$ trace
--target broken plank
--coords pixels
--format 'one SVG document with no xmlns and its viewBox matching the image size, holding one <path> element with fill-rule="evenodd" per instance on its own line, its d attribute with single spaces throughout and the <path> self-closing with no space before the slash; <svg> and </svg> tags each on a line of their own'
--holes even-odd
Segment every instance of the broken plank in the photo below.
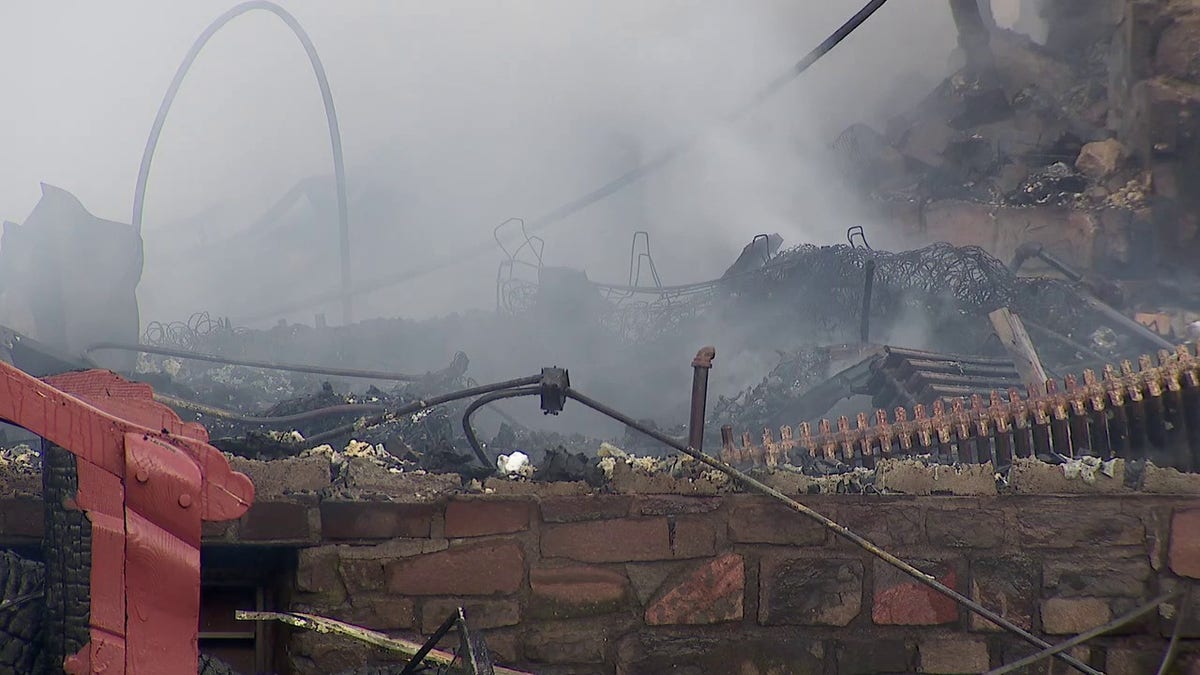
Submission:
<svg viewBox="0 0 1200 675">
<path fill-rule="evenodd" d="M 1020 318 L 1007 308 L 1000 308 L 990 313 L 989 318 L 997 335 L 1012 358 L 1023 383 L 1035 391 L 1045 393 L 1048 377 Z"/>
<path fill-rule="evenodd" d="M 234 613 L 237 620 L 250 621 L 278 621 L 297 627 L 321 633 L 346 636 L 391 651 L 398 652 L 410 658 L 423 648 L 421 644 L 403 639 L 391 637 L 385 634 L 324 617 L 309 614 L 293 612 L 246 611 L 240 609 Z M 452 665 L 456 659 L 455 655 L 435 649 L 429 651 L 424 660 L 443 665 Z M 493 671 L 498 675 L 531 675 L 530 673 L 496 666 Z"/>
</svg>

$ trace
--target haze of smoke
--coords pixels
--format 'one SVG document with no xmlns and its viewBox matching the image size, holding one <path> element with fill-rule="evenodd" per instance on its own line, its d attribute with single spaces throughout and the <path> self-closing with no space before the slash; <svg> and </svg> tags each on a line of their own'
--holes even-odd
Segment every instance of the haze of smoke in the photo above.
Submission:
<svg viewBox="0 0 1200 675">
<path fill-rule="evenodd" d="M 801 4 L 772 0 L 735 7 L 725 3 L 549 3 L 530 0 L 496 3 L 462 0 L 429 4 L 284 2 L 313 36 L 335 88 L 349 167 L 357 279 L 404 266 L 407 259 L 485 241 L 495 224 L 512 215 L 529 218 L 618 174 L 663 147 L 704 128 L 789 64 L 857 9 L 858 0 Z M 215 37 L 198 60 L 172 110 L 151 178 L 146 217 L 147 265 L 142 290 L 144 317 L 176 318 L 201 308 L 224 314 L 279 305 L 277 294 L 327 290 L 336 283 L 334 228 L 322 206 L 301 203 L 283 224 L 315 230 L 309 237 L 280 229 L 274 242 L 253 237 L 258 269 L 222 269 L 223 248 L 246 242 L 246 227 L 300 179 L 329 173 L 329 152 L 319 98 L 300 49 L 272 16 L 244 16 Z M 633 230 L 651 228 L 664 274 L 681 283 L 717 271 L 757 231 L 784 231 L 790 240 L 838 238 L 843 230 L 818 150 L 854 118 L 871 117 L 896 77 L 917 72 L 930 84 L 939 80 L 953 37 L 948 11 L 940 0 L 906 0 L 894 3 L 753 119 L 706 140 L 699 152 L 650 181 L 593 208 L 548 234 L 547 252 L 557 264 L 584 265 L 595 278 L 620 277 Z M 103 10 L 82 6 L 6 7 L 7 25 L 38 25 L 42 49 L 74 43 L 23 76 L 16 93 L 40 113 L 18 121 L 24 138 L 69 137 L 76 146 L 38 147 L 38 162 L 12 161 L 4 176 L 6 215 L 17 220 L 36 198 L 36 182 L 43 179 L 75 192 L 98 216 L 126 220 L 136 163 L 155 107 L 179 58 L 206 23 L 229 5 L 214 0 L 169 13 L 147 1 L 110 4 Z M 488 306 L 492 263 L 467 265 L 363 300 L 361 315 L 431 316 L 455 306 Z M 110 67 L 92 72 L 86 54 Z M 290 250 L 289 238 L 305 242 L 300 252 Z M 52 94 L 39 81 L 59 81 Z"/>
<path fill-rule="evenodd" d="M 336 97 L 347 161 L 355 279 L 364 280 L 486 240 L 497 223 L 511 216 L 532 218 L 648 160 L 663 148 L 704 130 L 811 48 L 860 7 L 859 0 L 809 4 L 767 0 L 743 6 L 720 2 L 600 3 L 459 0 L 450 4 L 280 2 L 306 26 L 322 56 Z M 247 315 L 336 287 L 337 237 L 327 134 L 319 96 L 299 46 L 275 18 L 264 14 L 241 17 L 210 42 L 186 80 L 167 122 L 150 180 L 145 221 L 146 267 L 139 293 L 144 321 L 182 319 L 198 309 L 231 316 Z M 824 148 L 843 128 L 858 120 L 876 125 L 911 104 L 943 77 L 955 35 L 944 0 L 896 0 L 795 83 L 739 124 L 710 131 L 691 155 L 546 232 L 546 264 L 585 268 L 592 279 L 624 283 L 633 231 L 649 230 L 658 270 L 668 285 L 717 277 L 755 233 L 780 231 L 788 243 L 841 241 L 847 225 L 868 224 L 834 178 Z M 206 24 L 231 4 L 214 0 L 168 10 L 147 1 L 71 7 L 72 22 L 61 21 L 64 6 L 6 7 L 4 26 L 41 25 L 38 45 L 16 34 L 6 47 L 35 55 L 13 94 L 32 110 L 8 128 L 22 138 L 0 172 L 0 204 L 14 221 L 36 201 L 37 180 L 71 189 L 96 215 L 127 221 L 138 159 L 155 110 L 179 59 Z M 645 364 L 613 369 L 612 359 L 587 348 L 587 336 L 560 329 L 535 343 L 526 335 L 495 341 L 476 338 L 466 324 L 462 338 L 446 338 L 432 353 L 468 349 L 476 378 L 503 377 L 557 360 L 583 377 L 617 381 Z M 425 317 L 493 305 L 497 253 L 358 299 L 356 316 Z M 754 327 L 713 326 L 705 336 L 680 336 L 683 353 L 713 341 L 730 357 L 715 387 L 726 391 L 757 379 L 776 348 L 794 348 L 800 336 L 756 337 Z M 300 181 L 314 176 L 310 191 L 274 222 L 250 225 Z M 447 354 L 396 355 L 404 367 L 439 368 Z M 633 401 L 653 407 L 663 388 L 642 382 Z M 333 305 L 285 317 L 310 324 L 317 310 L 338 317 Z M 678 380 L 689 377 L 684 357 Z"/>
</svg>

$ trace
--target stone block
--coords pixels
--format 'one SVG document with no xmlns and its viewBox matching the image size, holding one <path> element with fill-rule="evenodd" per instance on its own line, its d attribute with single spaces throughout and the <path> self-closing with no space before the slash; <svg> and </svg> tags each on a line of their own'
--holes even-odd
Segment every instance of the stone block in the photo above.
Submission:
<svg viewBox="0 0 1200 675">
<path fill-rule="evenodd" d="M 646 609 L 645 620 L 648 625 L 709 624 L 740 620 L 743 614 L 745 579 L 744 561 L 740 555 L 729 553 L 711 560 L 707 560 L 692 567 L 676 578 L 668 580 L 660 589 L 661 593 Z"/>
<path fill-rule="evenodd" d="M 550 523 L 561 523 L 620 518 L 626 517 L 630 512 L 632 497 L 625 495 L 586 495 L 578 496 L 547 497 L 539 500 L 543 521 Z"/>
<path fill-rule="evenodd" d="M 383 588 L 385 583 L 385 576 L 384 571 L 385 561 L 377 559 L 344 559 L 339 561 L 339 573 L 347 589 L 351 593 L 379 590 Z"/>
<path fill-rule="evenodd" d="M 386 587 L 390 592 L 402 595 L 486 595 L 516 593 L 525 579 L 525 558 L 521 547 L 513 541 L 490 541 L 486 543 L 459 546 L 435 553 L 391 561 L 385 564 Z"/>
<path fill-rule="evenodd" d="M 990 464 L 953 466 L 939 465 L 929 466 L 915 460 L 905 459 L 888 459 L 878 461 L 876 471 L 876 484 L 879 489 L 907 495 L 924 495 L 939 494 L 963 496 L 993 496 L 997 494 L 995 478 Z M 965 245 L 979 245 L 973 242 Z"/>
<path fill-rule="evenodd" d="M 729 536 L 732 541 L 740 543 L 771 544 L 798 546 L 818 546 L 826 543 L 826 529 L 818 523 L 779 504 L 756 501 L 752 502 L 739 500 L 729 518 Z"/>
<path fill-rule="evenodd" d="M 461 477 L 456 474 L 450 474 L 407 472 L 393 472 L 370 459 L 361 457 L 348 457 L 340 473 L 340 480 L 351 494 L 362 494 L 383 495 L 407 502 L 424 502 L 435 501 L 445 495 L 459 491 L 461 487 Z"/>
<path fill-rule="evenodd" d="M 606 662 L 606 653 L 611 641 L 607 626 L 557 621 L 543 623 L 531 623 L 524 627 L 522 651 L 526 659 L 534 663 L 565 664 L 589 664 Z M 545 668 L 537 668 L 537 672 L 544 672 Z"/>
<path fill-rule="evenodd" d="M 446 550 L 449 543 L 445 540 L 413 539 L 415 540 L 391 540 L 381 544 L 372 546 L 339 546 L 339 574 L 348 591 L 353 594 L 362 591 L 370 591 L 381 590 L 385 584 L 384 565 L 392 560 Z"/>
<path fill-rule="evenodd" d="M 426 635 L 434 633 L 446 619 L 461 606 L 469 628 L 481 630 L 518 625 L 521 619 L 520 604 L 516 599 L 441 598 L 432 598 L 423 601 L 421 611 L 421 632 Z"/>
<path fill-rule="evenodd" d="M 627 563 L 624 568 L 638 600 L 643 605 L 648 604 L 666 579 L 676 574 L 687 565 L 687 561 L 676 561 L 672 562 Z"/>
<path fill-rule="evenodd" d="M 528 501 L 489 499 L 452 500 L 447 504 L 445 514 L 445 536 L 451 538 L 470 537 L 512 533 L 528 530 L 532 511 L 532 503 Z"/>
<path fill-rule="evenodd" d="M 1003 543 L 1005 532 L 1003 512 L 990 510 L 957 508 L 959 509 L 931 509 L 926 514 L 926 532 L 931 545 L 941 548 L 991 548 Z"/>
<path fill-rule="evenodd" d="M 1111 647 L 1107 649 L 1105 664 L 1105 671 L 1107 675 L 1144 675 L 1157 672 L 1162 658 L 1162 650 L 1156 644 L 1154 648 L 1144 647 L 1140 649 L 1133 647 Z"/>
<path fill-rule="evenodd" d="M 853 506 L 849 505 L 840 507 L 838 511 L 838 522 L 877 545 L 891 551 L 922 545 L 924 541 L 924 517 L 920 508 L 913 502 L 890 501 L 872 505 Z M 835 545 L 845 550 L 861 551 L 861 549 L 839 537 L 834 537 Z"/>
<path fill-rule="evenodd" d="M 1125 461 L 1117 460 L 1113 466 L 1113 477 L 1097 471 L 1094 476 L 1094 481 L 1089 482 L 1081 476 L 1067 477 L 1063 465 L 1052 465 L 1033 458 L 1017 458 L 1013 462 L 1008 478 L 1008 489 L 1016 494 L 1053 495 L 1084 494 L 1112 494 L 1129 492 L 1124 483 L 1125 471 Z"/>
<path fill-rule="evenodd" d="M 336 546 L 320 546 L 301 549 L 298 555 L 296 577 L 297 590 L 308 593 L 328 593 L 341 590 L 342 586 L 338 573 L 339 556 Z"/>
<path fill-rule="evenodd" d="M 1150 494 L 1200 496 L 1200 476 L 1195 473 L 1186 473 L 1170 467 L 1163 468 L 1148 463 L 1143 470 L 1141 491 Z"/>
<path fill-rule="evenodd" d="M 1200 578 L 1200 509 L 1187 509 L 1177 511 L 1172 515 L 1170 538 L 1168 549 L 1168 564 L 1171 571 L 1178 575 L 1190 578 Z"/>
<path fill-rule="evenodd" d="M 1062 207 L 1030 207 L 1013 206 L 996 208 L 993 212 L 996 225 L 996 239 L 992 245 L 986 247 L 988 252 L 1003 260 L 1009 260 L 1021 244 L 1033 241 L 1043 244 L 1047 251 L 1071 265 L 1086 269 L 1092 266 L 1094 244 L 1099 228 L 1099 221 L 1088 212 Z M 1034 260 L 1027 265 L 1030 270 L 1036 270 L 1040 261 Z"/>
<path fill-rule="evenodd" d="M 863 569 L 861 561 L 820 558 L 765 558 L 760 562 L 758 622 L 763 625 L 800 625 L 845 626 L 858 616 L 862 609 Z"/>
<path fill-rule="evenodd" d="M 1085 554 L 1074 554 L 1068 557 L 1045 560 L 1043 570 L 1043 586 L 1047 596 L 1064 597 L 1116 597 L 1143 598 L 1154 576 L 1147 556 L 1125 557 L 1101 556 Z"/>
<path fill-rule="evenodd" d="M 1111 506 L 1094 500 L 1043 500 L 1017 512 L 1017 536 L 1024 546 L 1054 548 L 1136 546 L 1144 545 L 1146 531 L 1138 518 L 1121 513 Z"/>
<path fill-rule="evenodd" d="M 874 562 L 874 596 L 872 610 L 872 619 L 876 625 L 937 625 L 953 623 L 959 619 L 959 609 L 955 601 L 922 584 L 880 559 Z M 909 561 L 916 567 L 927 574 L 932 575 L 943 584 L 961 592 L 959 581 L 961 574 L 953 564 L 931 561 Z"/>
<path fill-rule="evenodd" d="M 310 521 L 310 508 L 305 504 L 286 502 L 256 501 L 239 520 L 238 540 L 262 542 L 269 541 L 308 542 L 316 540 L 316 533 Z"/>
<path fill-rule="evenodd" d="M 711 521 L 706 519 L 656 517 L 656 518 L 591 521 L 547 525 L 542 531 L 541 552 L 545 558 L 562 557 L 593 563 L 665 560 L 697 557 L 711 555 L 715 552 L 715 530 Z"/>
<path fill-rule="evenodd" d="M 999 612 L 1001 616 L 1026 630 L 1033 630 L 1033 621 L 1040 596 L 1039 567 L 1038 562 L 1024 558 L 1010 558 L 999 557 L 977 559 L 971 562 L 971 598 L 983 605 Z M 1005 629 L 972 612 L 968 615 L 971 630 L 991 632 L 1001 632 Z"/>
<path fill-rule="evenodd" d="M 900 673 L 913 672 L 916 653 L 914 646 L 902 640 L 894 639 L 877 639 L 868 641 L 851 640 L 841 641 L 837 653 L 838 662 L 837 673 L 841 675 L 874 675 L 882 673 Z"/>
<path fill-rule="evenodd" d="M 1119 167 L 1126 154 L 1125 149 L 1121 143 L 1115 139 L 1105 139 L 1107 140 L 1088 143 L 1083 146 L 1075 162 L 1075 167 L 1083 174 L 1097 180 L 1102 180 L 1113 174 Z"/>
<path fill-rule="evenodd" d="M 825 663 L 834 657 L 823 641 L 792 636 L 780 639 L 736 631 L 730 626 L 718 632 L 693 630 L 680 631 L 649 630 L 633 631 L 620 640 L 617 651 L 616 672 L 622 675 L 658 675 L 662 673 L 735 673 L 739 675 L 781 675 L 785 673 L 826 673 Z"/>
<path fill-rule="evenodd" d="M 373 630 L 380 631 L 405 630 L 414 628 L 416 624 L 415 603 L 411 598 L 399 598 L 386 595 L 352 596 L 350 606 L 341 608 L 333 614 L 332 618 Z"/>
<path fill-rule="evenodd" d="M 708 513 L 714 511 L 720 507 L 724 499 L 719 497 L 662 495 L 640 495 L 635 498 L 634 509 L 639 515 L 675 515 Z"/>
<path fill-rule="evenodd" d="M 982 673 L 990 669 L 990 660 L 987 642 L 980 640 L 961 638 L 925 640 L 918 645 L 920 673 L 946 674 Z"/>
<path fill-rule="evenodd" d="M 530 571 L 530 614 L 537 618 L 567 618 L 609 613 L 615 611 L 626 604 L 630 596 L 630 583 L 622 573 L 607 568 L 592 566 L 572 566 L 552 568 L 535 568 Z"/>
<path fill-rule="evenodd" d="M 431 537 L 433 519 L 439 514 L 439 508 L 436 504 L 422 503 L 347 501 L 323 501 L 320 508 L 323 535 L 326 540 L 354 540 L 387 539 L 399 537 Z"/>
<path fill-rule="evenodd" d="M 932 202 L 927 205 L 924 212 L 924 227 L 922 238 L 929 242 L 944 241 L 956 246 L 978 246 L 990 249 L 995 241 L 995 220 L 988 204 L 949 199 Z"/>
<path fill-rule="evenodd" d="M 1078 634 L 1107 623 L 1112 617 L 1110 606 L 1106 600 L 1097 598 L 1051 598 L 1042 602 L 1041 611 L 1043 630 L 1048 634 L 1057 635 Z"/>
<path fill-rule="evenodd" d="M 329 487 L 331 483 L 331 468 L 329 456 L 317 455 L 308 457 L 289 457 L 265 461 L 233 457 L 229 461 L 232 470 L 245 474 L 254 483 L 256 499 L 264 499 L 299 493 L 315 493 Z"/>
</svg>

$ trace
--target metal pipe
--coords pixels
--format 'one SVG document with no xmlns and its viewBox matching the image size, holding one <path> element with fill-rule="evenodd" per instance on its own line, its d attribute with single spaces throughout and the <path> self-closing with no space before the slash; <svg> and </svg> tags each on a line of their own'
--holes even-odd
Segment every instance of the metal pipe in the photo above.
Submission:
<svg viewBox="0 0 1200 675">
<path fill-rule="evenodd" d="M 1187 614 L 1190 608 L 1190 604 L 1192 595 L 1192 587 L 1189 585 L 1183 593 L 1183 598 L 1181 603 L 1177 610 L 1177 614 L 1175 624 L 1169 644 L 1160 666 L 1157 671 L 1157 675 L 1166 675 L 1176 653 L 1178 647 L 1178 643 Z"/>
<path fill-rule="evenodd" d="M 423 668 L 422 663 L 426 657 L 443 637 L 463 619 L 463 610 L 459 606 L 426 641 L 422 646 L 408 661 L 400 675 L 413 675 Z"/>
<path fill-rule="evenodd" d="M 712 362 L 715 357 L 715 347 L 707 346 L 700 349 L 692 361 L 693 373 L 688 443 L 692 447 L 703 448 L 703 443 L 709 371 L 712 367 Z"/>
<path fill-rule="evenodd" d="M 503 390 L 538 384 L 543 377 L 539 374 L 496 383 L 474 387 L 416 401 L 389 412 L 356 421 L 312 436 L 305 440 L 310 444 L 318 444 L 358 430 L 385 422 L 389 419 L 410 414 L 441 404 Z"/>
<path fill-rule="evenodd" d="M 143 153 L 136 182 L 131 225 L 140 236 L 147 182 L 155 150 L 171 106 L 187 73 L 200 52 L 215 33 L 238 16 L 254 10 L 265 10 L 279 17 L 297 37 L 308 57 L 321 93 L 328 125 L 334 165 L 338 215 L 341 276 L 339 293 L 333 297 L 342 299 L 343 321 L 350 324 L 352 316 L 352 296 L 347 189 L 340 129 L 329 83 L 322 63 L 311 39 L 295 17 L 277 4 L 261 0 L 253 0 L 235 6 L 210 23 L 192 45 L 181 62 L 161 102 Z"/>
<path fill-rule="evenodd" d="M 1123 314 L 1114 308 L 1095 297 L 1088 292 L 1080 292 L 1079 296 L 1088 307 L 1102 314 L 1121 326 L 1129 335 L 1140 338 L 1148 343 L 1153 345 L 1155 349 L 1163 349 L 1174 350 L 1176 346 L 1172 343 L 1153 331 Z"/>
<path fill-rule="evenodd" d="M 346 404 L 334 405 L 285 416 L 260 416 L 246 415 L 225 409 L 156 392 L 153 399 L 168 406 L 240 423 L 270 426 L 288 425 L 326 417 L 353 414 L 360 415 L 366 413 L 387 411 L 387 406 L 376 404 Z"/>
<path fill-rule="evenodd" d="M 540 386 L 527 386 L 513 389 L 499 391 L 484 395 L 472 402 L 464 412 L 461 422 L 465 437 L 473 452 L 483 466 L 490 468 L 493 464 L 484 451 L 482 445 L 479 441 L 472 424 L 471 419 L 474 413 L 481 408 L 493 402 L 504 399 L 537 395 L 540 391 Z"/>
<path fill-rule="evenodd" d="M 737 469 L 677 440 L 641 424 L 633 418 L 588 397 L 569 387 L 565 393 L 570 398 L 691 457 L 741 483 L 751 489 L 767 496 L 816 521 L 828 530 L 883 560 L 907 575 L 1036 646 L 1048 649 L 1051 645 L 996 612 L 985 607 L 965 596 L 829 518 Z M 1055 653 L 1054 657 L 1089 675 L 1104 675 L 1100 672 L 1066 653 Z"/>
<path fill-rule="evenodd" d="M 989 671 L 984 675 L 1001 675 L 1012 672 L 1038 662 L 1050 656 L 1057 656 L 1066 650 L 1125 625 L 1156 609 L 1160 605 L 1171 600 L 1181 594 L 1173 592 L 1158 597 L 1103 625 L 1080 634 L 1072 638 L 1014 662 Z"/>
<path fill-rule="evenodd" d="M 876 268 L 876 264 L 874 260 L 867 260 L 864 267 L 865 278 L 860 323 L 860 343 L 869 345 L 870 311 L 873 289 L 873 284 Z"/>
<path fill-rule="evenodd" d="M 421 381 L 430 375 L 425 376 L 385 371 L 366 370 L 317 366 L 313 365 L 240 359 L 184 350 L 149 345 L 103 342 L 88 346 L 84 351 L 85 358 L 95 351 L 108 350 L 129 351 L 236 366 L 341 377 L 413 382 Z M 446 373 L 457 371 L 466 372 L 466 355 L 459 351 L 449 367 L 437 373 Z"/>
</svg>

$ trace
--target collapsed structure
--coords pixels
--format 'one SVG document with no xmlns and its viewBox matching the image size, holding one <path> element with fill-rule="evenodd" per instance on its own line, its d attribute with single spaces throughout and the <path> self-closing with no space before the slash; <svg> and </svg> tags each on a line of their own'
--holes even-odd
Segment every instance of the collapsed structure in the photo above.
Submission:
<svg viewBox="0 0 1200 675">
<path fill-rule="evenodd" d="M 1197 664 L 1195 579 L 1199 578 L 1200 356 L 1185 340 L 1198 314 L 1195 167 L 1198 9 L 1185 2 L 1045 3 L 1046 44 L 997 28 L 974 0 L 953 1 L 966 65 L 917 108 L 880 131 L 856 124 L 832 143 L 842 171 L 874 204 L 878 223 L 848 232 L 849 245 L 783 247 L 778 234 L 755 237 L 722 276 L 700 284 L 664 285 L 654 266 L 647 233 L 634 234 L 627 284 L 594 283 L 581 271 L 542 265 L 542 240 L 525 234 L 497 271 L 497 313 L 421 322 L 380 321 L 340 327 L 287 325 L 256 332 L 198 314 L 189 323 L 149 324 L 140 341 L 127 333 L 131 279 L 116 273 L 118 301 L 92 298 L 87 316 L 118 326 L 84 329 L 45 314 L 2 331 L 3 418 L 14 424 L 0 440 L 0 544 L 0 665 L 23 672 L 65 664 L 74 672 L 154 666 L 153 647 L 184 652 L 198 638 L 204 671 L 295 672 L 406 672 L 404 662 L 504 673 L 492 660 L 533 672 L 1014 672 L 1150 673 L 1162 663 Z M 28 263 L 35 250 L 70 265 L 59 223 L 106 227 L 65 192 L 47 187 L 36 219 L 6 227 L 4 253 Z M 535 396 L 546 414 L 584 406 L 619 421 L 626 434 L 604 440 L 543 430 L 497 401 Z M 563 367 L 486 386 L 469 357 L 494 343 L 506 351 L 504 365 L 544 353 L 602 364 L 573 383 Z M 705 349 L 695 356 L 691 402 L 668 393 L 687 379 L 682 356 L 708 340 L 746 360 L 777 352 L 762 381 L 719 382 L 723 362 Z M 44 293 L 53 270 L 5 279 L 8 302 L 30 283 Z M 918 246 L 898 254 L 870 248 L 880 233 Z M 394 372 L 401 348 L 429 372 Z M 482 443 L 472 415 L 495 415 Z M 482 335 L 461 351 L 447 336 Z M 726 389 L 707 406 L 708 378 Z M 146 583 L 163 578 L 165 592 L 156 598 Z M 129 231 L 112 243 L 129 254 Z M 129 384 L 97 364 L 148 384 Z"/>
</svg>

